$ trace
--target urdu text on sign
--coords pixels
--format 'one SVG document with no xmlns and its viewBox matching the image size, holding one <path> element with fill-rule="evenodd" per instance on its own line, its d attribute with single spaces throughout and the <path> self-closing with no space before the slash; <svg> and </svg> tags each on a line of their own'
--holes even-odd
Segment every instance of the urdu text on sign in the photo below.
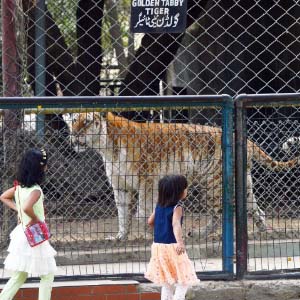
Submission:
<svg viewBox="0 0 300 300">
<path fill-rule="evenodd" d="M 131 3 L 131 31 L 134 33 L 179 33 L 185 31 L 186 23 L 186 0 L 132 0 Z"/>
</svg>

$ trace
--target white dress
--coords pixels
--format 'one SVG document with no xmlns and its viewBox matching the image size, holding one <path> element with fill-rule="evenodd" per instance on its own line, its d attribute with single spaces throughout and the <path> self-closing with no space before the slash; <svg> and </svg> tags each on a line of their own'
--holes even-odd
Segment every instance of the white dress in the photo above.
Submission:
<svg viewBox="0 0 300 300">
<path fill-rule="evenodd" d="M 10 235 L 10 243 L 8 249 L 9 253 L 4 262 L 5 269 L 12 271 L 19 271 L 26 272 L 32 276 L 37 276 L 46 275 L 51 273 L 54 274 L 57 269 L 55 258 L 56 252 L 47 240 L 41 244 L 34 247 L 30 247 L 22 227 L 22 224 L 18 224 Z M 20 215 L 20 202 L 22 207 L 22 205 L 32 190 L 39 189 L 41 192 L 41 196 L 33 208 L 36 214 L 40 219 L 44 219 L 43 202 L 43 194 L 41 188 L 37 185 L 30 188 L 23 188 L 19 186 L 17 188 L 18 193 L 15 193 L 16 203 Z M 22 212 L 22 223 L 28 224 L 28 217 Z M 17 199 L 19 194 L 20 201 Z"/>
</svg>

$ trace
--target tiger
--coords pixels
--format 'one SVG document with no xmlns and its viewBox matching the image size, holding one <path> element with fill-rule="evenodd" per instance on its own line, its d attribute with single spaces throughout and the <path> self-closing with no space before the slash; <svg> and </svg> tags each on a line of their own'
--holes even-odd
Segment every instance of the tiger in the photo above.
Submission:
<svg viewBox="0 0 300 300">
<path fill-rule="evenodd" d="M 146 229 L 146 217 L 150 215 L 153 209 L 153 203 L 157 198 L 157 188 L 160 177 L 167 174 L 179 173 L 185 175 L 190 183 L 206 190 L 206 201 L 213 212 L 213 216 L 206 226 L 201 232 L 208 234 L 214 232 L 220 224 L 220 214 L 222 191 L 222 129 L 214 126 L 182 123 L 147 123 L 136 122 L 108 112 L 105 117 L 94 113 L 80 113 L 71 126 L 71 137 L 74 150 L 78 152 L 86 151 L 87 148 L 92 148 L 100 153 L 103 159 L 106 173 L 114 192 L 114 197 L 118 214 L 118 232 L 115 238 L 119 240 L 127 240 L 134 213 L 132 209 L 133 202 L 137 200 L 137 215 L 142 221 Z M 248 211 L 252 216 L 259 231 L 267 230 L 266 220 L 264 212 L 259 206 L 254 195 L 251 170 L 254 159 L 269 169 L 277 171 L 284 169 L 291 168 L 297 164 L 296 159 L 283 162 L 274 160 L 268 155 L 254 142 L 247 140 L 247 185 Z"/>
</svg>

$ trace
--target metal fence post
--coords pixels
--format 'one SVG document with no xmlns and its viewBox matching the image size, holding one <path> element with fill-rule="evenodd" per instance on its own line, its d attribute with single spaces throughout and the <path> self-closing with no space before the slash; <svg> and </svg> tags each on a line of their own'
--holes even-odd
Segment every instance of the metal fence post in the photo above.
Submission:
<svg viewBox="0 0 300 300">
<path fill-rule="evenodd" d="M 232 165 L 233 159 L 232 143 L 233 127 L 233 103 L 232 98 L 228 96 L 224 96 L 224 104 L 222 114 L 222 128 L 223 132 L 222 137 L 222 153 L 223 161 L 222 159 L 223 167 L 222 165 L 223 175 L 222 187 L 223 191 L 223 203 L 222 207 L 223 209 L 222 216 L 223 216 L 222 241 L 223 271 L 233 274 L 233 172 L 232 174 L 233 169 Z"/>
<path fill-rule="evenodd" d="M 235 146 L 236 150 L 235 159 L 235 190 L 236 212 L 236 273 L 237 279 L 242 279 L 247 271 L 248 238 L 247 227 L 247 171 L 246 173 L 247 165 L 246 133 L 245 111 L 243 108 L 243 103 L 239 96 L 235 100 Z"/>
</svg>

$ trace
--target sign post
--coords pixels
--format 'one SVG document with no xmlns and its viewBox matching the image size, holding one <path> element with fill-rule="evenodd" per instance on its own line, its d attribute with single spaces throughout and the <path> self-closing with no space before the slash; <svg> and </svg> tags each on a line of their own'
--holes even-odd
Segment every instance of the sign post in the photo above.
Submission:
<svg viewBox="0 0 300 300">
<path fill-rule="evenodd" d="M 185 31 L 186 25 L 186 20 L 187 0 L 131 0 L 131 31 L 134 33 L 179 33 Z"/>
</svg>

